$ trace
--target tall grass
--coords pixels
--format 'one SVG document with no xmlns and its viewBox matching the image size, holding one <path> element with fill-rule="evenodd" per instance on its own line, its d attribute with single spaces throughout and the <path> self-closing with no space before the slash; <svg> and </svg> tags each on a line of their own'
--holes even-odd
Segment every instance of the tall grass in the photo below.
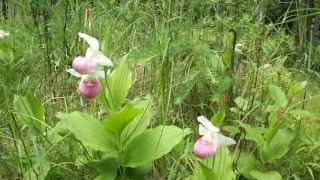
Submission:
<svg viewBox="0 0 320 180">
<path fill-rule="evenodd" d="M 239 118 L 254 124 L 266 124 L 263 111 L 258 115 L 253 113 L 257 109 L 262 109 L 263 104 L 256 105 L 255 101 L 265 99 L 263 92 L 264 87 L 263 80 L 272 75 L 261 71 L 261 66 L 268 64 L 273 65 L 278 76 L 276 82 L 287 88 L 296 78 L 308 80 L 315 89 L 306 88 L 302 97 L 294 101 L 303 102 L 301 106 L 317 113 L 317 105 L 309 105 L 308 97 L 317 95 L 319 79 L 309 73 L 319 74 L 319 63 L 315 48 L 319 43 L 319 28 L 319 17 L 310 15 L 319 7 L 319 3 L 310 6 L 301 0 L 290 1 L 280 14 L 283 19 L 270 20 L 268 10 L 282 6 L 274 0 L 253 1 L 221 0 L 217 1 L 205 0 L 176 0 L 144 1 L 140 0 L 122 1 L 38 0 L 2 0 L 1 5 L 1 28 L 11 32 L 9 39 L 0 39 L 0 46 L 9 49 L 5 52 L 0 51 L 0 120 L 0 174 L 4 177 L 23 177 L 31 179 L 33 174 L 38 175 L 41 170 L 35 169 L 34 158 L 40 158 L 39 146 L 44 147 L 48 155 L 51 168 L 47 178 L 82 179 L 89 179 L 95 176 L 89 165 L 79 167 L 76 161 L 82 158 L 90 159 L 92 155 L 84 147 L 67 140 L 60 144 L 52 144 L 45 136 L 28 130 L 19 123 L 13 110 L 12 105 L 14 95 L 32 93 L 41 98 L 46 108 L 46 123 L 52 127 L 57 121 L 55 114 L 60 111 L 71 111 L 76 110 L 89 111 L 87 107 L 99 108 L 95 101 L 85 102 L 78 97 L 74 86 L 75 82 L 65 71 L 71 64 L 73 57 L 84 53 L 86 47 L 77 37 L 77 32 L 85 32 L 102 39 L 102 50 L 116 62 L 119 57 L 128 54 L 135 70 L 136 83 L 130 94 L 151 94 L 155 100 L 157 109 L 153 124 L 176 124 L 180 126 L 196 128 L 195 116 L 205 113 L 210 117 L 223 106 L 227 112 L 227 122 L 232 124 Z M 190 147 L 193 141 L 193 137 L 162 161 L 157 162 L 149 179 L 183 179 L 192 174 L 191 170 L 194 162 L 191 156 Z M 286 177 L 315 178 L 320 174 L 318 159 L 310 156 L 303 157 L 299 152 L 317 152 L 318 143 L 314 142 L 316 133 L 306 134 L 312 136 L 312 140 L 306 138 L 306 143 L 298 150 L 288 160 L 282 162 L 284 169 L 291 168 Z M 238 118 L 230 112 L 235 105 L 234 99 L 239 96 L 247 98 L 250 106 Z M 237 55 L 235 51 L 236 44 L 243 44 L 242 53 Z M 289 69 L 302 73 L 290 74 Z M 319 129 L 319 123 L 314 126 L 307 128 Z M 285 23 L 294 23 L 286 29 Z M 291 166 L 288 162 L 298 163 Z"/>
</svg>

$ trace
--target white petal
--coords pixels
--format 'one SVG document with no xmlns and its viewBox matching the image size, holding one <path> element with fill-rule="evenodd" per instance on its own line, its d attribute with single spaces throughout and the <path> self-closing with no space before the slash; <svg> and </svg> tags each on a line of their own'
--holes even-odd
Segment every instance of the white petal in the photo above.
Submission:
<svg viewBox="0 0 320 180">
<path fill-rule="evenodd" d="M 73 69 L 67 69 L 66 71 L 72 75 L 80 78 L 80 77 L 84 76 L 83 75 L 77 72 Z"/>
<path fill-rule="evenodd" d="M 100 51 L 97 55 L 96 63 L 103 66 L 109 66 L 109 67 L 113 66 L 113 63 L 112 62 L 109 58 L 105 56 L 104 56 Z"/>
<path fill-rule="evenodd" d="M 199 127 L 199 132 L 200 130 L 200 126 L 204 126 L 202 127 L 204 128 L 211 132 L 211 133 L 215 133 L 220 131 L 219 128 L 215 127 L 207 118 L 203 116 L 200 116 L 196 119 L 198 120 L 200 124 Z"/>
<path fill-rule="evenodd" d="M 99 41 L 95 38 L 88 35 L 84 33 L 79 32 L 78 34 L 80 38 L 81 38 L 88 43 L 91 48 L 95 50 L 98 50 L 99 48 Z"/>
<path fill-rule="evenodd" d="M 111 60 L 107 57 L 103 55 L 103 53 L 97 50 L 91 49 L 93 48 L 88 48 L 86 52 L 86 57 L 88 57 L 90 59 L 94 59 L 98 65 L 105 66 L 111 66 L 109 67 L 113 66 L 113 64 Z"/>
<path fill-rule="evenodd" d="M 214 138 L 214 137 L 209 134 L 205 134 L 207 135 L 203 135 L 202 138 L 203 139 L 209 142 L 212 141 L 216 140 Z"/>
<path fill-rule="evenodd" d="M 225 136 L 220 133 L 217 133 L 216 136 L 218 144 L 224 145 L 228 145 L 226 146 L 236 144 L 235 140 L 231 138 Z"/>
<path fill-rule="evenodd" d="M 95 77 L 99 79 L 102 78 L 100 79 L 105 78 L 105 72 L 103 71 L 95 71 L 94 74 Z"/>
<path fill-rule="evenodd" d="M 97 51 L 99 50 L 95 50 L 91 48 L 87 48 L 85 57 L 87 57 L 89 59 L 95 56 L 96 52 Z"/>
<path fill-rule="evenodd" d="M 203 136 L 208 135 L 206 134 L 211 134 L 210 131 L 201 124 L 199 124 L 199 134 Z"/>
</svg>

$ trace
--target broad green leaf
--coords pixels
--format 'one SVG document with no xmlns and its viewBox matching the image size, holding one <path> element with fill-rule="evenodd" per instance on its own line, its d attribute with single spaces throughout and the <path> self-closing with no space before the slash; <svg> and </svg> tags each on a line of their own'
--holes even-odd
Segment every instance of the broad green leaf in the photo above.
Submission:
<svg viewBox="0 0 320 180">
<path fill-rule="evenodd" d="M 215 176 L 214 175 L 213 170 L 210 169 L 201 163 L 199 162 L 197 162 L 195 167 L 193 171 L 193 176 L 192 174 L 191 180 L 215 180 Z"/>
<path fill-rule="evenodd" d="M 23 96 L 17 96 L 17 94 L 14 98 L 14 108 L 17 118 L 23 122 L 26 126 L 33 128 L 35 128 L 38 132 L 43 133 L 44 131 L 44 124 L 45 126 L 44 118 L 45 120 L 44 111 L 45 113 L 44 108 L 39 100 L 35 98 L 35 97 L 31 95 Z"/>
<path fill-rule="evenodd" d="M 275 105 L 276 105 L 282 108 L 286 107 L 288 103 L 287 98 L 285 94 L 280 87 L 273 85 L 269 85 L 268 88 L 269 95 L 271 96 L 275 103 Z"/>
<path fill-rule="evenodd" d="M 124 128 L 133 120 L 140 114 L 143 112 L 143 109 L 134 107 L 135 106 L 127 105 L 126 106 L 122 108 L 119 112 L 111 112 L 106 119 L 102 122 L 104 126 L 106 129 L 111 131 L 117 135 L 120 136 L 121 133 Z"/>
<path fill-rule="evenodd" d="M 186 134 L 183 130 L 177 127 L 173 126 L 160 126 L 153 129 L 149 129 L 140 135 L 135 138 L 128 146 L 125 152 L 124 159 L 124 165 L 127 167 L 135 167 L 140 166 L 149 162 L 151 162 L 163 156 L 168 153 L 179 143 L 180 143 L 183 138 Z"/>
<path fill-rule="evenodd" d="M 251 126 L 247 124 L 241 123 L 240 126 L 244 128 L 246 132 L 246 134 L 245 139 L 253 141 L 261 148 L 263 147 L 264 143 L 264 139 L 263 135 L 265 131 L 266 132 L 265 128 L 261 128 L 251 127 Z"/>
<path fill-rule="evenodd" d="M 94 178 L 96 179 L 93 180 L 109 180 L 106 178 L 109 178 L 103 175 L 100 175 Z M 109 179 L 112 180 L 114 179 Z"/>
<path fill-rule="evenodd" d="M 242 175 L 249 179 L 251 179 L 252 178 L 250 174 L 251 171 L 260 167 L 261 166 L 259 162 L 260 161 L 257 161 L 255 157 L 252 153 L 244 152 L 246 151 L 241 151 L 240 156 L 237 162 L 237 165 L 238 169 Z"/>
<path fill-rule="evenodd" d="M 57 125 L 58 126 L 63 127 L 64 129 L 69 131 L 74 134 L 75 137 L 79 140 L 85 145 L 92 148 L 92 149 L 102 151 L 109 154 L 113 155 L 116 151 L 115 142 L 114 137 L 109 133 L 108 132 L 98 120 L 93 117 L 92 117 L 87 114 L 79 112 L 73 112 L 68 114 L 64 113 L 59 113 L 58 116 L 61 120 Z M 58 124 L 63 123 L 60 125 Z"/>
<path fill-rule="evenodd" d="M 108 111 L 114 111 L 120 108 L 121 106 L 124 102 L 128 94 L 128 92 L 131 86 L 132 78 L 132 73 L 129 68 L 128 61 L 125 56 L 121 61 L 120 63 L 107 78 L 106 80 L 105 97 L 106 103 L 108 107 Z"/>
<path fill-rule="evenodd" d="M 262 150 L 261 158 L 262 156 L 263 161 L 268 162 L 270 162 L 274 160 L 279 159 L 285 155 L 289 149 L 289 146 L 292 140 L 294 139 L 295 135 L 293 132 L 287 129 L 279 129 L 269 142 L 268 141 Z"/>
<path fill-rule="evenodd" d="M 266 132 L 264 136 L 266 142 L 269 142 L 273 137 L 279 130 L 284 122 L 280 118 L 279 120 L 278 113 L 276 112 L 270 112 L 268 118 L 268 123 L 269 127 L 268 127 Z"/>
<path fill-rule="evenodd" d="M 99 176 L 94 179 L 96 180 L 114 180 L 116 178 L 118 169 L 119 168 L 119 164 L 116 159 L 112 159 L 108 158 L 110 159 L 104 159 L 100 161 L 94 163 L 94 165 L 98 171 L 100 175 Z"/>
<path fill-rule="evenodd" d="M 282 178 L 280 174 L 276 171 L 272 171 L 264 172 L 256 170 L 254 170 L 250 172 L 250 175 L 256 180 L 281 180 Z"/>
<path fill-rule="evenodd" d="M 225 117 L 225 110 L 222 106 L 217 113 L 213 116 L 211 120 L 215 126 L 219 127 L 220 129 L 221 127 L 221 126 Z"/>
<path fill-rule="evenodd" d="M 150 122 L 152 115 L 153 115 L 152 110 L 152 101 L 150 97 L 146 97 L 148 98 L 140 100 L 138 98 L 135 103 L 135 107 L 137 107 L 144 110 L 145 111 L 140 114 L 132 121 L 128 124 L 122 132 L 121 137 L 121 141 L 125 146 L 130 143 L 133 139 L 145 131 Z"/>
<path fill-rule="evenodd" d="M 215 180 L 231 180 L 235 179 L 235 174 L 233 170 L 232 164 L 233 162 L 229 152 L 228 148 L 224 146 L 220 146 L 215 156 L 213 172 L 214 172 Z"/>
<path fill-rule="evenodd" d="M 145 179 L 145 175 L 150 171 L 152 170 L 153 165 L 151 162 L 146 164 L 145 165 L 134 168 L 126 168 L 126 174 L 129 178 L 130 176 L 130 180 L 140 180 Z"/>
</svg>

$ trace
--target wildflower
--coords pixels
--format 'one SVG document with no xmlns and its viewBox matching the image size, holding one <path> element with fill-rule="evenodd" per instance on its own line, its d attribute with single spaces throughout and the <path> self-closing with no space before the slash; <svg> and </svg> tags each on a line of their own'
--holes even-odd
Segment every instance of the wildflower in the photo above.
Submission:
<svg viewBox="0 0 320 180">
<path fill-rule="evenodd" d="M 88 43 L 89 47 L 86 52 L 86 53 L 85 57 L 89 59 L 87 60 L 91 60 L 95 62 L 96 62 L 97 65 L 106 66 L 113 66 L 113 64 L 111 60 L 108 57 L 104 56 L 102 52 L 100 51 L 99 50 L 100 44 L 99 46 L 99 41 L 95 38 L 88 35 L 84 33 L 78 33 L 79 37 L 81 38 Z"/>
<path fill-rule="evenodd" d="M 74 76 L 81 78 L 79 83 L 78 90 L 79 94 L 84 97 L 88 99 L 91 99 L 95 97 L 99 94 L 100 88 L 100 84 L 98 80 L 98 79 L 106 77 L 105 76 L 104 71 L 98 71 L 92 72 L 89 74 L 82 74 L 75 71 L 71 69 L 68 69 L 67 71 Z"/>
<path fill-rule="evenodd" d="M 80 73 L 83 74 L 90 73 L 91 71 L 95 71 L 97 67 L 97 64 L 93 61 L 85 57 L 77 56 L 79 57 L 77 57 L 73 60 L 72 67 L 75 71 Z"/>
<path fill-rule="evenodd" d="M 10 35 L 10 33 L 8 32 L 6 32 L 2 30 L 0 30 L 0 38 L 4 38 Z"/>
<path fill-rule="evenodd" d="M 80 95 L 88 99 L 90 99 L 96 97 L 99 93 L 100 89 L 100 85 L 98 80 L 96 78 L 88 77 L 84 77 L 86 78 L 82 78 L 80 81 L 78 90 Z"/>
<path fill-rule="evenodd" d="M 89 47 L 86 52 L 85 56 L 79 56 L 74 59 L 72 65 L 72 69 L 69 69 L 66 71 L 73 75 L 76 73 L 85 74 L 89 74 L 94 73 L 102 66 L 113 66 L 113 64 L 111 60 L 107 57 L 103 55 L 103 53 L 99 51 L 99 41 L 95 38 L 83 33 L 79 33 L 78 36 L 88 43 Z"/>
<path fill-rule="evenodd" d="M 104 78 L 105 74 L 101 66 L 111 66 L 113 65 L 111 60 L 105 56 L 99 50 L 99 41 L 95 38 L 83 33 L 79 33 L 80 37 L 90 45 L 86 52 L 86 56 L 79 56 L 74 59 L 72 64 L 72 68 L 67 70 L 71 75 L 81 78 L 78 89 L 80 95 L 86 98 L 90 99 L 95 97 L 99 94 L 100 88 L 100 84 L 98 80 L 100 78 Z"/>
<path fill-rule="evenodd" d="M 220 129 L 214 126 L 207 118 L 203 116 L 199 116 L 197 119 L 199 122 L 199 133 L 202 137 L 197 140 L 194 145 L 193 153 L 199 158 L 202 159 L 206 159 L 213 155 L 216 152 L 220 145 L 230 145 L 235 144 L 235 141 L 231 138 L 224 136 L 221 132 L 220 134 Z"/>
</svg>

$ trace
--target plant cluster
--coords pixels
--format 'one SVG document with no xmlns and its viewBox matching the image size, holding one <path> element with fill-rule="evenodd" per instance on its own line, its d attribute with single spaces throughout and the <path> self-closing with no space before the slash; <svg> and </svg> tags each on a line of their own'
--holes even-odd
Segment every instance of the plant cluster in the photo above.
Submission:
<svg viewBox="0 0 320 180">
<path fill-rule="evenodd" d="M 3 0 L 1 4 L 0 54 L 0 179 L 24 179 L 28 180 L 57 179 L 94 179 L 98 180 L 151 179 L 230 180 L 242 179 L 255 180 L 308 179 L 315 180 L 320 178 L 320 140 L 319 136 L 320 94 L 319 74 L 320 60 L 320 4 L 316 1 L 250 0 L 241 2 L 236 0 L 162 0 L 158 1 L 126 0 L 116 1 L 44 0 Z"/>
</svg>

